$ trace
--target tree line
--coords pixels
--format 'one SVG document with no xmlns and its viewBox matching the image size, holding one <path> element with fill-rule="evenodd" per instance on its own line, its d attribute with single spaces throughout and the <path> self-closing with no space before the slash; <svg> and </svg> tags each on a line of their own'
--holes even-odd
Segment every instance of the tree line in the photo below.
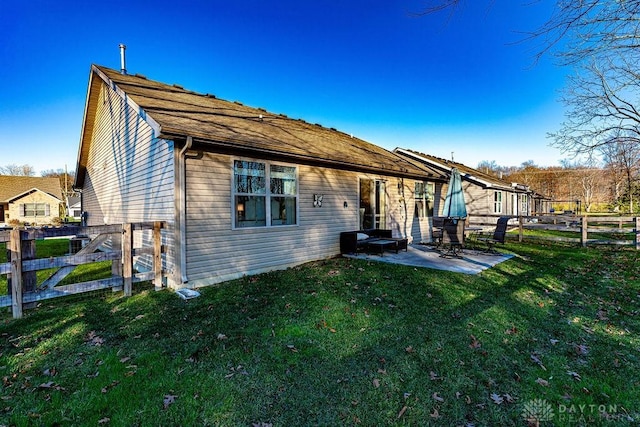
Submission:
<svg viewBox="0 0 640 427">
<path fill-rule="evenodd" d="M 640 151 L 634 146 L 633 152 L 626 151 L 612 155 L 603 155 L 603 161 L 598 162 L 593 159 L 578 161 L 562 160 L 560 166 L 542 167 L 531 161 L 523 163 L 519 166 L 500 167 L 495 161 L 484 161 L 479 163 L 477 169 L 510 182 L 515 182 L 528 186 L 531 190 L 549 200 L 552 207 L 557 211 L 570 210 L 574 211 L 578 209 L 584 212 L 609 212 L 625 214 L 632 214 L 640 212 L 640 206 L 637 202 L 640 198 Z"/>
</svg>

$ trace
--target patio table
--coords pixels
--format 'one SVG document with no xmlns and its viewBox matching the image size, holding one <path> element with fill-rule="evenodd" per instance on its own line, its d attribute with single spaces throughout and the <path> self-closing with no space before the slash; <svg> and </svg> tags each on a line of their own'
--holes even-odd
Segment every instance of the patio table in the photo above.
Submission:
<svg viewBox="0 0 640 427">
<path fill-rule="evenodd" d="M 366 246 L 367 249 L 382 256 L 383 256 L 384 250 L 390 249 L 394 249 L 397 254 L 398 250 L 398 241 L 393 239 L 377 239 L 379 240 L 374 240 L 367 243 Z"/>
</svg>

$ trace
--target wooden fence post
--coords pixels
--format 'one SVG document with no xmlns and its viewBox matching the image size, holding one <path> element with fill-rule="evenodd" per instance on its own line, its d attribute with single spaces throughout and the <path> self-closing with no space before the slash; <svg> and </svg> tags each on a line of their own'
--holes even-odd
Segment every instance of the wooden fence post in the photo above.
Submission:
<svg viewBox="0 0 640 427">
<path fill-rule="evenodd" d="M 128 223 L 123 225 L 122 247 L 123 267 L 123 277 L 124 281 L 123 286 L 124 296 L 131 296 L 132 294 L 133 259 L 133 239 L 132 224 Z"/>
<path fill-rule="evenodd" d="M 112 268 L 111 266 L 112 276 L 123 277 L 123 259 L 121 256 L 121 259 L 112 261 Z M 118 248 L 122 249 L 122 232 L 118 233 L 114 233 L 110 235 L 112 239 L 112 244 L 114 248 Z"/>
<path fill-rule="evenodd" d="M 586 247 L 587 246 L 588 228 L 588 224 L 587 217 L 586 215 L 581 218 L 581 243 L 582 247 Z"/>
<path fill-rule="evenodd" d="M 162 246 L 161 233 L 162 223 L 158 221 L 154 222 L 153 235 L 154 253 L 153 257 L 154 277 L 154 286 L 156 290 L 160 290 L 163 286 L 162 269 Z"/>
<path fill-rule="evenodd" d="M 519 242 L 522 242 L 523 240 L 524 221 L 524 217 L 523 216 L 519 216 Z"/>
<path fill-rule="evenodd" d="M 23 289 L 22 266 L 21 232 L 19 229 L 12 229 L 10 232 L 10 236 L 11 272 L 11 286 L 12 310 L 13 318 L 23 318 Z"/>
</svg>

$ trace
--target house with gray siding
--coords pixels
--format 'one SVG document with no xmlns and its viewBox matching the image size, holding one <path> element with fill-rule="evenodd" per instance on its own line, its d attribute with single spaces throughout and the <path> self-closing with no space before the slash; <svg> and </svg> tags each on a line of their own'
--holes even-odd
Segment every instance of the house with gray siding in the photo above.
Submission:
<svg viewBox="0 0 640 427">
<path fill-rule="evenodd" d="M 164 269 L 169 272 L 167 285 L 174 288 L 202 286 L 338 255 L 340 232 L 367 228 L 391 229 L 394 236 L 412 239 L 416 190 L 445 182 L 447 176 L 427 165 L 414 163 L 402 156 L 337 130 L 200 93 L 93 64 L 90 73 L 74 186 L 82 195 L 82 207 L 88 226 L 147 221 L 166 221 L 163 237 L 167 251 L 163 256 Z"/>
<path fill-rule="evenodd" d="M 529 187 L 508 181 L 462 164 L 408 149 L 397 148 L 393 151 L 417 165 L 424 165 L 450 177 L 451 170 L 455 167 L 460 171 L 468 214 L 470 222 L 486 224 L 496 223 L 498 217 L 505 215 L 510 216 L 531 215 L 533 207 L 534 193 Z M 434 216 L 441 216 L 448 185 L 448 181 L 444 183 L 436 183 L 434 189 Z M 423 219 L 422 228 L 428 227 L 427 220 Z M 420 233 L 414 230 L 414 234 Z"/>
</svg>

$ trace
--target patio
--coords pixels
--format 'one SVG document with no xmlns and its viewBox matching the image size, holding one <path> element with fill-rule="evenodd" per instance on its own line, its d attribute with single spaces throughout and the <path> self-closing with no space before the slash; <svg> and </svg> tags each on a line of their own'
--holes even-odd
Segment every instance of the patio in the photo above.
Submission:
<svg viewBox="0 0 640 427">
<path fill-rule="evenodd" d="M 398 264 L 456 272 L 467 274 L 476 274 L 509 259 L 513 257 L 513 254 L 493 253 L 489 253 L 472 249 L 465 249 L 460 253 L 461 258 L 442 257 L 440 252 L 431 246 L 425 245 L 408 245 L 407 251 L 400 251 L 396 254 L 395 252 L 389 251 L 384 252 L 383 256 L 376 254 L 361 253 L 353 254 L 344 254 L 343 256 L 349 258 L 360 259 Z"/>
</svg>

